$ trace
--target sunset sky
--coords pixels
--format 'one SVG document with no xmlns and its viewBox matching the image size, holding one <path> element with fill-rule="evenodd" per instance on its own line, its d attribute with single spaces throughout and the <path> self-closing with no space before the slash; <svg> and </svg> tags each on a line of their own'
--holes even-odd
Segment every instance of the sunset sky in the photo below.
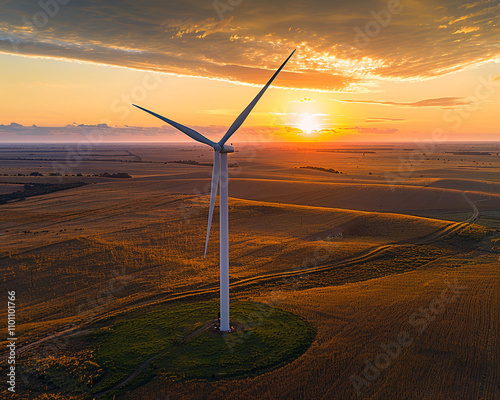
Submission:
<svg viewBox="0 0 500 400">
<path fill-rule="evenodd" d="M 279 66 L 293 50 L 297 51 L 285 69 L 259 103 L 233 141 L 398 141 L 431 140 L 437 129 L 447 140 L 486 141 L 499 140 L 500 66 L 499 1 L 413 0 L 374 1 L 222 0 L 146 1 L 118 0 L 104 1 L 86 0 L 0 0 L 2 15 L 0 22 L 0 142 L 72 142 L 80 140 L 99 124 L 107 142 L 129 141 L 150 142 L 185 141 L 185 137 L 155 118 L 131 106 L 135 103 L 193 128 L 217 141 Z"/>
</svg>

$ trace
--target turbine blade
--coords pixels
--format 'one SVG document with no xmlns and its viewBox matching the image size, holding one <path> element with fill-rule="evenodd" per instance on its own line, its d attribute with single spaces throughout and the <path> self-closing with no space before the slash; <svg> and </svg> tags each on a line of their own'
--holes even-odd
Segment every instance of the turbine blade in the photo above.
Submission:
<svg viewBox="0 0 500 400">
<path fill-rule="evenodd" d="M 219 151 L 214 151 L 214 158 L 211 189 L 210 204 L 207 231 L 205 249 L 204 254 L 204 258 L 206 257 L 212 220 L 216 197 L 219 184 L 220 170 L 220 155 Z"/>
<path fill-rule="evenodd" d="M 177 129 L 193 139 L 197 141 L 208 145 L 214 147 L 216 143 L 210 140 L 198 132 L 194 130 L 176 122 L 144 108 L 134 104 L 132 105 L 166 122 Z"/>
<path fill-rule="evenodd" d="M 281 66 L 274 74 L 267 84 L 261 90 L 255 98 L 245 109 L 238 117 L 233 123 L 221 140 L 219 141 L 219 145 L 223 146 L 226 142 L 236 131 L 243 123 L 246 119 L 257 103 L 271 84 L 287 63 L 291 57 L 292 57 L 296 50 L 294 50 Z"/>
</svg>

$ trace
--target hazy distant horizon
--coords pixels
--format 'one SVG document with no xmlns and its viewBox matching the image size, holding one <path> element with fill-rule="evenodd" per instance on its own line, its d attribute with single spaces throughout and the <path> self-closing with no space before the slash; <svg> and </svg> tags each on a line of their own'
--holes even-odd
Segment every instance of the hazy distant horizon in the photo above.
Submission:
<svg viewBox="0 0 500 400">
<path fill-rule="evenodd" d="M 254 142 L 248 141 L 240 142 L 234 141 L 235 146 L 277 145 L 288 145 L 293 146 L 299 144 L 311 144 L 329 146 L 338 144 L 345 145 L 405 145 L 409 144 L 416 145 L 419 143 L 434 143 L 435 145 L 456 144 L 481 145 L 493 145 L 500 146 L 499 141 L 495 140 L 488 141 L 488 140 L 479 141 L 471 140 L 458 140 L 434 141 L 430 137 L 429 140 L 397 141 L 345 141 L 341 140 L 331 141 L 297 141 L 293 142 L 289 141 L 258 141 Z M 187 140 L 185 141 L 115 141 L 87 142 L 94 146 L 98 147 L 104 145 L 126 145 L 130 144 L 145 145 L 187 145 L 193 147 L 205 148 L 204 146 Z M 31 145 L 78 145 L 85 142 L 84 140 L 74 141 L 57 141 L 52 142 L 44 141 L 0 141 L 0 145 L 21 145 L 26 146 Z"/>
<path fill-rule="evenodd" d="M 459 135 L 452 131 L 448 131 L 437 126 L 432 130 L 421 132 L 412 138 L 402 135 L 401 139 L 396 139 L 400 136 L 397 129 L 388 130 L 376 128 L 348 127 L 334 129 L 328 128 L 319 129 L 308 133 L 303 133 L 300 129 L 285 125 L 272 125 L 248 126 L 244 125 L 232 139 L 236 143 L 354 143 L 402 143 L 425 142 L 448 143 L 491 143 L 498 142 L 500 133 L 470 133 Z M 15 143 L 37 143 L 41 144 L 72 143 L 88 142 L 93 143 L 183 143 L 192 144 L 191 140 L 171 126 L 152 127 L 148 126 L 111 126 L 104 124 L 87 125 L 74 123 L 61 126 L 40 126 L 36 125 L 26 126 L 15 123 L 0 124 L 0 144 Z M 189 126 L 216 142 L 222 137 L 229 127 L 222 125 L 212 126 Z"/>
</svg>

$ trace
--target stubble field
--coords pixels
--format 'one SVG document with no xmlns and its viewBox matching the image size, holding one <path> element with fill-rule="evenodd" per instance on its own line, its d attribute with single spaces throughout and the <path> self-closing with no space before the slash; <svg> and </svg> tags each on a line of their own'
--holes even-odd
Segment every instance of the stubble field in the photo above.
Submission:
<svg viewBox="0 0 500 400">
<path fill-rule="evenodd" d="M 122 399 L 211 399 L 225 394 L 242 399 L 337 399 L 362 398 L 497 399 L 500 395 L 499 300 L 500 178 L 496 143 L 473 146 L 472 150 L 491 155 L 462 155 L 471 145 L 441 145 L 421 151 L 413 145 L 335 145 L 331 147 L 267 144 L 258 148 L 244 147 L 231 157 L 230 179 L 231 295 L 234 302 L 262 304 L 297 315 L 316 331 L 314 339 L 301 355 L 258 374 L 226 379 L 199 379 L 171 376 L 160 367 L 125 383 L 115 394 Z M 27 148 L 13 147 L 0 149 L 0 194 L 22 191 L 24 183 L 59 183 L 84 182 L 84 186 L 17 199 L 0 205 L 0 264 L 3 291 L 16 290 L 19 378 L 19 399 L 85 399 L 94 398 L 103 379 L 113 380 L 91 335 L 127 313 L 218 300 L 218 224 L 216 211 L 207 258 L 203 259 L 211 168 L 211 154 L 196 146 L 102 145 L 68 162 L 68 149 L 61 145 L 48 148 L 34 145 Z M 57 371 L 78 371 L 68 382 L 55 378 Z M 247 329 L 253 331 L 268 318 L 260 314 Z M 129 173 L 132 178 L 114 178 L 103 174 Z M 242 347 L 249 335 L 234 335 Z M 1 325 L 6 326 L 6 310 L 2 308 Z M 330 168 L 343 173 L 326 172 Z"/>
</svg>

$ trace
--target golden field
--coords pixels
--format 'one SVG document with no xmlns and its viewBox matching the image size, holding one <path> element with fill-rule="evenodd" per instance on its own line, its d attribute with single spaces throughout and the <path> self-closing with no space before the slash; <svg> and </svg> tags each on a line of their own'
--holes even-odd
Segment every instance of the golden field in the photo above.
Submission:
<svg viewBox="0 0 500 400">
<path fill-rule="evenodd" d="M 355 399 L 494 399 L 500 397 L 499 342 L 499 291 L 500 167 L 496 156 L 455 156 L 449 152 L 463 148 L 446 145 L 421 154 L 410 167 L 401 168 L 407 146 L 393 146 L 388 150 L 371 149 L 376 153 L 328 152 L 263 144 L 259 149 L 244 147 L 229 159 L 238 164 L 230 169 L 230 266 L 232 300 L 260 302 L 289 311 L 307 320 L 317 331 L 314 342 L 301 356 L 262 375 L 212 381 L 170 378 L 158 371 L 153 379 L 118 393 L 122 399 L 209 399 L 227 395 L 240 399 Z M 179 159 L 210 163 L 210 153 L 196 146 L 159 148 L 121 145 L 97 149 L 103 160 L 82 155 L 79 164 L 68 166 L 62 177 L 53 176 L 55 155 L 26 156 L 37 153 L 38 149 L 11 149 L 1 155 L 25 160 L 0 160 L 2 188 L 12 186 L 19 190 L 23 183 L 86 182 L 85 186 L 34 196 L 0 205 L 0 266 L 3 290 L 17 291 L 17 331 L 22 343 L 18 349 L 21 365 L 30 366 L 33 359 L 47 359 L 78 371 L 81 363 L 93 361 L 92 348 L 77 338 L 94 330 L 95 324 L 129 311 L 151 306 L 169 308 L 172 304 L 218 298 L 218 225 L 216 209 L 207 258 L 203 259 L 211 166 L 170 163 Z M 46 376 L 31 373 L 18 398 L 31 399 L 58 398 L 93 399 L 91 387 L 86 394 L 58 386 Z M 403 331 L 409 342 L 371 381 L 364 376 L 365 360 L 373 363 L 384 350 L 380 345 L 395 342 Z M 133 178 L 119 179 L 96 176 L 103 173 L 128 172 Z M 342 175 L 299 167 L 335 168 Z M 140 156 L 141 162 L 131 162 L 128 153 Z M 5 328 L 6 310 L 2 308 L 1 323 Z M 38 170 L 43 176 L 28 176 Z"/>
</svg>

